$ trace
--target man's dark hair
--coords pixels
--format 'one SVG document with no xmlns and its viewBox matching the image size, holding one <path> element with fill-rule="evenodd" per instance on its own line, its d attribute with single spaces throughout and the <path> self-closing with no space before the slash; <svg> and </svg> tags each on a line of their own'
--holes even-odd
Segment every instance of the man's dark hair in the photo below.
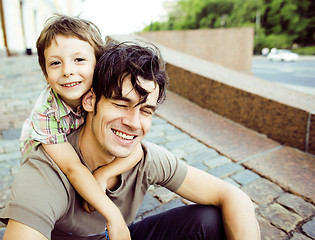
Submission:
<svg viewBox="0 0 315 240">
<path fill-rule="evenodd" d="M 146 80 L 151 80 L 155 82 L 155 84 L 159 86 L 159 90 L 158 103 L 162 103 L 165 99 L 166 95 L 166 86 L 168 81 L 166 72 L 165 71 L 165 63 L 163 60 L 157 47 L 152 44 L 146 46 L 142 46 L 134 42 L 127 42 L 119 43 L 112 41 L 107 44 L 107 45 L 103 54 L 98 61 L 96 65 L 93 80 L 93 90 L 96 96 L 95 113 L 96 115 L 96 106 L 102 96 L 108 99 L 114 96 L 117 97 L 122 97 L 122 86 L 125 78 L 130 76 L 131 82 L 135 90 L 139 93 L 141 102 L 145 102 L 149 93 L 139 85 L 138 77 L 141 77 Z"/>
</svg>

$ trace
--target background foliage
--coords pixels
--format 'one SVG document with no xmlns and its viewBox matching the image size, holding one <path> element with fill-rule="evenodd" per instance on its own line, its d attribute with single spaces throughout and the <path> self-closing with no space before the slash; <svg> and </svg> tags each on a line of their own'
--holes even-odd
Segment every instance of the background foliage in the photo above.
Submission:
<svg viewBox="0 0 315 240">
<path fill-rule="evenodd" d="M 255 42 L 254 49 L 256 53 L 260 52 L 262 48 L 298 48 L 315 45 L 315 0 L 179 0 L 175 9 L 168 17 L 168 21 L 164 22 L 154 22 L 143 30 L 146 31 L 173 30 L 200 29 L 229 27 L 255 27 Z M 310 50 L 315 48 L 306 48 Z"/>
</svg>

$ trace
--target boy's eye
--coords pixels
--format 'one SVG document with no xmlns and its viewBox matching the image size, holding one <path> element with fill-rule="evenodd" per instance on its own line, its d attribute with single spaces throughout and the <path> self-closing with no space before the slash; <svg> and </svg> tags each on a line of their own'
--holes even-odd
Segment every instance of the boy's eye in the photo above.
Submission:
<svg viewBox="0 0 315 240">
<path fill-rule="evenodd" d="M 58 61 L 54 61 L 50 63 L 50 66 L 54 66 L 60 64 L 60 62 Z"/>
<path fill-rule="evenodd" d="M 75 62 L 81 62 L 86 60 L 83 58 L 77 58 L 76 57 Z"/>
</svg>

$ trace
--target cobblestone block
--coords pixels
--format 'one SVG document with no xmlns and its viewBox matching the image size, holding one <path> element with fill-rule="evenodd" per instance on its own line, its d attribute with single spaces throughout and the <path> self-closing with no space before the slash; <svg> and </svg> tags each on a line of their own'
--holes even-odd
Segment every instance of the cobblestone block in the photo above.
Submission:
<svg viewBox="0 0 315 240">
<path fill-rule="evenodd" d="M 151 138 L 149 137 L 145 139 L 148 140 L 146 141 L 157 144 L 158 145 L 163 145 L 166 141 L 167 140 L 163 137 L 153 137 Z"/>
<path fill-rule="evenodd" d="M 243 170 L 244 168 L 244 167 L 238 164 L 234 163 L 230 163 L 210 170 L 208 172 L 213 175 L 220 178 L 224 178 L 229 176 L 235 173 Z"/>
<path fill-rule="evenodd" d="M 276 200 L 279 204 L 280 204 L 292 210 L 299 215 L 304 218 L 307 218 L 314 214 L 315 214 L 315 207 L 311 204 L 296 196 L 292 194 L 286 193 L 282 195 Z"/>
<path fill-rule="evenodd" d="M 174 128 L 172 125 L 168 124 L 159 124 L 154 126 L 155 131 L 162 131 L 169 130 Z"/>
<path fill-rule="evenodd" d="M 294 233 L 291 239 L 289 240 L 311 240 L 311 239 L 300 233 Z"/>
<path fill-rule="evenodd" d="M 282 194 L 283 194 L 283 192 L 281 188 L 275 184 L 263 178 L 260 178 L 246 185 L 241 188 L 252 200 L 258 204 L 262 204 L 265 205 L 272 202 L 275 199 Z"/>
<path fill-rule="evenodd" d="M 21 158 L 21 154 L 18 150 L 17 152 L 8 153 L 0 154 L 0 162 L 12 160 L 21 159 L 22 157 Z"/>
<path fill-rule="evenodd" d="M 166 203 L 178 197 L 178 195 L 167 189 L 163 187 L 156 187 L 154 188 L 149 190 L 150 194 L 159 200 L 160 202 L 165 203 Z"/>
<path fill-rule="evenodd" d="M 3 178 L 9 176 L 11 173 L 10 168 L 6 165 L 4 166 L 2 166 L 0 170 L 0 178 Z"/>
<path fill-rule="evenodd" d="M 197 161 L 199 161 L 203 162 L 216 156 L 218 156 L 218 154 L 214 149 L 208 148 L 191 154 L 188 154 L 185 158 L 186 161 L 190 163 Z"/>
<path fill-rule="evenodd" d="M 10 190 L 9 188 L 1 191 L 0 200 L 0 209 L 5 207 L 6 204 L 9 199 L 10 195 Z"/>
<path fill-rule="evenodd" d="M 138 211 L 136 215 L 138 217 L 151 210 L 157 208 L 160 204 L 160 202 L 154 197 L 150 194 L 147 193 L 145 196 L 142 204 L 138 210 Z"/>
<path fill-rule="evenodd" d="M 231 178 L 235 180 L 237 182 L 242 185 L 245 185 L 261 177 L 257 174 L 251 171 L 246 169 L 247 170 L 242 171 L 231 176 Z"/>
<path fill-rule="evenodd" d="M 0 239 L 2 240 L 4 235 L 5 230 L 6 229 L 1 227 L 0 230 Z"/>
<path fill-rule="evenodd" d="M 260 216 L 257 216 L 257 218 L 259 225 L 261 233 L 261 239 L 264 240 L 287 240 L 287 234 L 279 229 L 271 225 L 270 222 Z"/>
<path fill-rule="evenodd" d="M 312 238 L 313 239 L 315 239 L 315 216 L 312 220 L 303 225 L 302 230 L 303 228 L 303 230 L 307 235 L 308 236 Z"/>
<path fill-rule="evenodd" d="M 4 140 L 12 140 L 19 139 L 21 134 L 21 129 L 7 129 L 9 130 L 2 131 L 2 136 Z"/>
<path fill-rule="evenodd" d="M 155 115 L 154 116 L 152 119 L 152 125 L 167 124 L 167 121 Z"/>
<path fill-rule="evenodd" d="M 9 176 L 1 177 L 0 186 L 0 191 L 10 188 L 11 184 L 12 186 L 13 180 L 13 176 L 11 175 L 7 175 Z"/>
<path fill-rule="evenodd" d="M 185 205 L 181 199 L 176 199 L 164 204 L 161 205 L 153 211 L 146 212 L 142 217 L 142 219 L 147 217 L 161 213 L 177 207 L 183 206 Z"/>
<path fill-rule="evenodd" d="M 203 171 L 207 171 L 209 168 L 201 162 L 196 162 L 192 163 L 189 165 L 199 169 Z"/>
<path fill-rule="evenodd" d="M 19 140 L 17 139 L 15 140 L 6 140 L 0 141 L 0 153 L 5 153 L 16 152 L 20 151 L 19 148 Z M 1 151 L 2 149 L 3 151 L 3 152 Z"/>
<path fill-rule="evenodd" d="M 176 141 L 178 140 L 192 138 L 189 135 L 182 132 L 177 132 L 179 133 L 169 135 L 165 135 L 166 140 L 171 141 Z"/>
<path fill-rule="evenodd" d="M 189 146 L 188 148 L 184 149 L 187 153 L 188 154 L 197 153 L 195 152 L 203 151 L 207 149 L 208 149 L 208 147 L 201 143 L 197 141 L 196 142 Z"/>
<path fill-rule="evenodd" d="M 183 150 L 181 149 L 173 149 L 175 150 L 170 150 L 170 152 L 171 152 L 176 156 L 181 159 L 183 159 L 186 155 L 187 157 L 187 153 Z"/>
<path fill-rule="evenodd" d="M 168 141 L 165 145 L 166 148 L 170 150 L 180 148 L 188 148 L 188 147 L 196 142 L 196 140 L 192 138 L 187 138 L 189 139 L 182 139 L 175 141 L 169 142 Z"/>
<path fill-rule="evenodd" d="M 229 177 L 225 178 L 223 180 L 239 188 L 242 186 L 239 184 L 231 178 Z"/>
<path fill-rule="evenodd" d="M 161 131 L 155 131 L 153 127 L 147 134 L 145 137 L 145 139 L 150 139 L 156 137 L 160 137 L 164 135 L 165 134 Z"/>
<path fill-rule="evenodd" d="M 232 162 L 230 159 L 224 156 L 220 155 L 217 156 L 206 161 L 203 163 L 206 165 L 210 168 L 213 168 L 221 166 Z"/>
<path fill-rule="evenodd" d="M 272 203 L 274 204 L 264 207 L 260 208 L 260 213 L 261 211 L 262 216 L 269 220 L 272 224 L 281 229 L 287 232 L 289 232 L 295 228 L 298 223 L 302 220 L 303 220 L 300 216 L 294 213 L 289 211 L 280 205 L 276 203 Z"/>
</svg>

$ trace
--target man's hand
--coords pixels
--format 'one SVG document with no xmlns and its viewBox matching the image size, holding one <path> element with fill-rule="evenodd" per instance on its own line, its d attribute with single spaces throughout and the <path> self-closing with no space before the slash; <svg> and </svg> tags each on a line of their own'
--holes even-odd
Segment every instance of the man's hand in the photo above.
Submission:
<svg viewBox="0 0 315 240">
<path fill-rule="evenodd" d="M 5 235 L 4 233 L 3 240 L 47 240 L 47 238 L 41 233 L 33 228 L 30 227 L 24 224 L 19 222 L 12 219 L 10 219 L 6 228 Z"/>
</svg>

